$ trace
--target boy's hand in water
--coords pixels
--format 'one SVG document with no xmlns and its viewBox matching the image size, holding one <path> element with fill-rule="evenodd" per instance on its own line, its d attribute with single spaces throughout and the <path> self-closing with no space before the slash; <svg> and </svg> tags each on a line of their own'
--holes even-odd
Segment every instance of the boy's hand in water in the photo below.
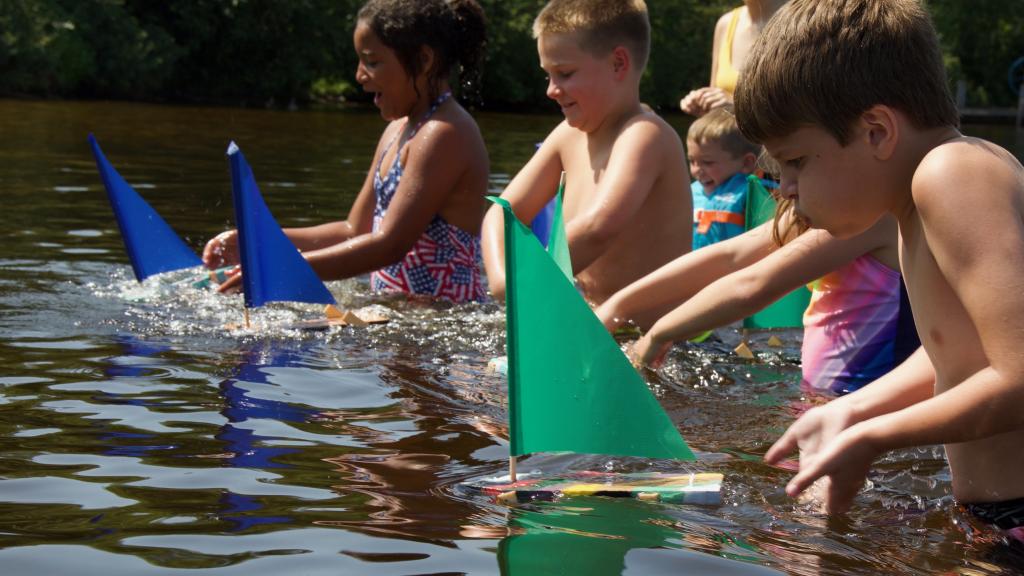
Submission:
<svg viewBox="0 0 1024 576">
<path fill-rule="evenodd" d="M 236 293 L 241 290 L 242 275 L 240 266 L 236 266 L 225 272 L 225 274 L 228 278 L 217 287 L 217 292 L 228 294 Z"/>
<path fill-rule="evenodd" d="M 652 336 L 650 331 L 633 344 L 628 350 L 628 355 L 635 366 L 648 366 L 655 369 L 661 366 L 668 351 L 671 348 L 672 342 L 657 342 Z"/>
<path fill-rule="evenodd" d="M 858 424 L 847 402 L 840 399 L 826 405 L 813 408 L 796 421 L 768 451 L 765 455 L 766 462 L 775 465 L 798 450 L 800 458 L 800 470 L 788 484 L 785 491 L 791 496 L 796 496 L 812 485 L 820 478 L 825 507 L 829 513 L 841 513 L 849 509 L 853 499 L 862 487 L 871 463 L 880 454 L 863 433 L 865 426 Z"/>
<path fill-rule="evenodd" d="M 238 264 L 239 261 L 237 235 L 237 230 L 231 230 L 223 232 L 212 239 L 205 245 L 202 256 L 202 260 L 205 267 L 209 269 L 216 269 L 226 266 Z"/>
</svg>

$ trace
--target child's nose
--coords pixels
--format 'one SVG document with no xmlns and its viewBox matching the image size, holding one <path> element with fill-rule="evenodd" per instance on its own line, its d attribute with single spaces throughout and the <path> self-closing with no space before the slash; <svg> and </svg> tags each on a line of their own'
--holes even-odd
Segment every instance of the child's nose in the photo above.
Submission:
<svg viewBox="0 0 1024 576">
<path fill-rule="evenodd" d="M 782 198 L 791 200 L 797 197 L 798 189 L 795 180 L 782 177 L 779 184 L 779 192 Z"/>
<path fill-rule="evenodd" d="M 361 85 L 369 81 L 369 76 L 364 67 L 362 63 L 357 65 L 355 76 L 356 81 Z"/>
<path fill-rule="evenodd" d="M 562 93 L 561 89 L 554 80 L 549 78 L 546 94 L 550 99 L 557 99 Z"/>
</svg>

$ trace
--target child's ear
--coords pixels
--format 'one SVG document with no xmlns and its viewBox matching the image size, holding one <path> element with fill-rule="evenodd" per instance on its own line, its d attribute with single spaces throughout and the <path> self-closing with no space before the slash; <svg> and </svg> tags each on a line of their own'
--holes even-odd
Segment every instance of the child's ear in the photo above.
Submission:
<svg viewBox="0 0 1024 576">
<path fill-rule="evenodd" d="M 758 166 L 758 156 L 753 153 L 749 152 L 744 154 L 742 158 L 743 161 L 741 171 L 745 174 L 751 174 L 755 172 Z"/>
<path fill-rule="evenodd" d="M 896 112 L 888 106 L 882 105 L 875 105 L 861 115 L 862 127 L 863 131 L 862 135 L 874 152 L 875 157 L 881 160 L 887 160 L 892 156 L 899 139 L 900 127 Z"/>
<path fill-rule="evenodd" d="M 632 68 L 631 56 L 628 49 L 620 45 L 613 49 L 611 56 L 612 65 L 616 80 L 622 81 L 626 77 Z"/>
<path fill-rule="evenodd" d="M 423 73 L 429 77 L 431 74 L 435 59 L 435 53 L 433 48 L 427 45 L 422 45 L 421 47 L 419 56 L 422 67 Z"/>
</svg>

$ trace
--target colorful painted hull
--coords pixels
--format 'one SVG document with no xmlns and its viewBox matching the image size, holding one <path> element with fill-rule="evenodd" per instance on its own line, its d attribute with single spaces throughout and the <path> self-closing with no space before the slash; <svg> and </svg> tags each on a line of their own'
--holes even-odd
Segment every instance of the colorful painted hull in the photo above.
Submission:
<svg viewBox="0 0 1024 576">
<path fill-rule="evenodd" d="M 664 473 L 660 472 L 632 473 L 589 472 L 583 471 L 556 477 L 531 477 L 523 474 L 516 483 L 507 483 L 507 477 L 487 480 L 471 485 L 482 493 L 506 502 L 550 501 L 566 497 L 593 496 L 622 497 L 682 504 L 717 505 L 721 502 L 721 485 L 724 475 L 716 473 Z"/>
</svg>

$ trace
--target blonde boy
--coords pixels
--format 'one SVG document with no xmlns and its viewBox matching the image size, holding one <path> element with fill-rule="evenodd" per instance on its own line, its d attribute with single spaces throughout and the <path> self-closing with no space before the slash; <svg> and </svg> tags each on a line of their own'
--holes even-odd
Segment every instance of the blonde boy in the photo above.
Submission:
<svg viewBox="0 0 1024 576">
<path fill-rule="evenodd" d="M 691 189 L 694 212 L 694 225 L 693 250 L 742 234 L 745 229 L 747 186 L 746 176 L 755 171 L 761 147 L 748 141 L 740 131 L 730 106 L 713 109 L 693 122 L 688 130 L 686 145 L 690 171 L 693 178 Z M 774 183 L 763 181 L 764 186 L 775 187 Z"/>
<path fill-rule="evenodd" d="M 541 66 L 549 76 L 547 95 L 558 103 L 566 119 L 548 135 L 540 149 L 510 183 L 501 196 L 509 201 L 519 220 L 530 222 L 556 193 L 561 171 L 568 173 L 563 206 L 574 275 L 585 297 L 597 305 L 623 287 L 690 249 L 691 236 L 689 216 L 692 210 L 682 144 L 676 132 L 656 115 L 644 111 L 639 100 L 639 82 L 648 56 L 650 31 L 646 7 L 642 0 L 553 0 L 541 11 L 534 24 Z M 483 227 L 484 261 L 492 295 L 501 299 L 505 288 L 502 211 L 493 207 L 486 216 Z"/>
<path fill-rule="evenodd" d="M 950 97 L 935 30 L 918 0 L 792 0 L 775 16 L 758 39 L 734 98 L 740 127 L 750 139 L 761 142 L 782 167 L 780 190 L 812 226 L 826 229 L 837 237 L 848 237 L 868 228 L 887 212 L 897 216 L 901 235 L 901 265 L 923 347 L 894 371 L 854 393 L 804 414 L 765 455 L 772 463 L 799 448 L 802 468 L 786 488 L 794 496 L 820 477 L 829 478 L 825 505 L 834 512 L 849 507 L 873 461 L 891 449 L 945 443 L 955 497 L 981 518 L 1019 532 L 1024 515 L 1024 362 L 1021 335 L 1024 330 L 1024 168 L 1011 154 L 991 143 L 959 134 L 957 112 Z"/>
</svg>

